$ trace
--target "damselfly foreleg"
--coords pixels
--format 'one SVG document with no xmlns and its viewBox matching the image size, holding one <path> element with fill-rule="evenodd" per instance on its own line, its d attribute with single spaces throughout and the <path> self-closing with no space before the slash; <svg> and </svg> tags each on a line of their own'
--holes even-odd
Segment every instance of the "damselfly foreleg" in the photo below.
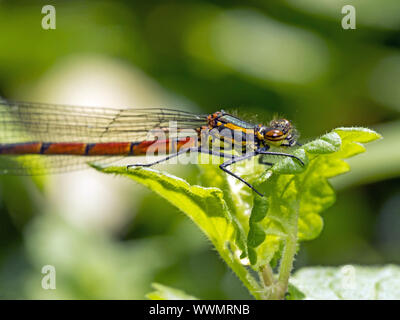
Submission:
<svg viewBox="0 0 400 320">
<path fill-rule="evenodd" d="M 227 161 L 220 165 L 220 169 L 234 177 L 245 184 L 254 191 L 261 196 L 265 196 L 261 193 L 256 189 L 249 183 L 231 171 L 226 168 L 228 166 L 240 161 L 248 159 L 253 157 L 257 155 L 256 152 L 252 152 L 242 156 L 238 156 L 233 158 L 232 159 Z"/>
<path fill-rule="evenodd" d="M 230 158 L 234 157 L 232 155 L 205 149 L 196 147 L 191 147 L 193 148 L 188 148 L 180 150 L 178 152 L 171 154 L 164 158 L 150 163 L 140 164 L 132 164 L 127 166 L 127 170 L 128 169 L 132 167 L 150 167 L 157 164 L 167 161 L 172 158 L 176 157 L 188 152 L 192 152 L 205 153 L 211 155 L 217 156 L 223 158 Z"/>
<path fill-rule="evenodd" d="M 131 168 L 132 167 L 150 167 L 157 164 L 167 161 L 180 155 L 189 152 L 193 152 L 197 151 L 197 148 L 188 148 L 180 150 L 178 152 L 171 154 L 164 158 L 150 163 L 143 163 L 133 164 L 127 165 L 127 169 Z"/>
</svg>

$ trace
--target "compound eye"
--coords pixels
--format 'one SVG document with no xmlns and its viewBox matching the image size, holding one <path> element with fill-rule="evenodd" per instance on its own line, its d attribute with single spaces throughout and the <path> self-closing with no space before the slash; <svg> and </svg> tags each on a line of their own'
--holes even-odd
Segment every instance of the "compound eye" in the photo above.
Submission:
<svg viewBox="0 0 400 320">
<path fill-rule="evenodd" d="M 268 140 L 272 140 L 273 141 L 283 139 L 281 138 L 285 135 L 284 134 L 281 130 L 275 129 L 270 129 L 265 135 Z"/>
</svg>

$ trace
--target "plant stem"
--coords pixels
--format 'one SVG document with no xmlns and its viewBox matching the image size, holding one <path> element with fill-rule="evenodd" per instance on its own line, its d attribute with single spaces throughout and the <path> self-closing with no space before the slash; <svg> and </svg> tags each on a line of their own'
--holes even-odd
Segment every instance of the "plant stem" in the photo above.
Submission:
<svg viewBox="0 0 400 320">
<path fill-rule="evenodd" d="M 292 209 L 290 228 L 288 228 L 287 236 L 285 240 L 285 246 L 280 263 L 279 274 L 278 279 L 275 286 L 274 294 L 274 298 L 281 300 L 285 298 L 285 293 L 287 292 L 290 275 L 293 267 L 293 263 L 296 252 L 298 227 L 299 207 L 299 201 L 297 200 Z"/>
<path fill-rule="evenodd" d="M 221 247 L 218 243 L 213 242 L 214 246 L 230 268 L 235 272 L 238 277 L 247 288 L 252 295 L 258 300 L 264 299 L 262 293 L 263 291 L 257 280 L 247 271 L 245 267 L 236 261 L 229 250 L 225 247 Z"/>
<path fill-rule="evenodd" d="M 274 276 L 271 267 L 268 265 L 263 266 L 260 271 L 261 273 L 261 277 L 263 281 L 264 285 L 268 287 L 274 284 L 275 282 Z"/>
<path fill-rule="evenodd" d="M 287 237 L 283 254 L 281 261 L 279 275 L 277 280 L 274 279 L 273 273 L 269 265 L 265 266 L 260 270 L 265 288 L 263 299 L 272 300 L 280 300 L 284 299 L 286 293 L 288 288 L 288 284 L 291 272 L 293 265 L 294 258 L 296 250 L 297 237 L 292 234 Z M 297 226 L 296 231 L 295 235 L 297 235 Z"/>
<path fill-rule="evenodd" d="M 289 235 L 286 240 L 285 248 L 283 254 L 281 261 L 279 274 L 278 281 L 278 285 L 277 283 L 279 294 L 279 299 L 283 299 L 288 287 L 289 278 L 292 270 L 294 258 L 296 251 L 296 236 Z M 297 234 L 297 227 L 296 232 Z"/>
</svg>

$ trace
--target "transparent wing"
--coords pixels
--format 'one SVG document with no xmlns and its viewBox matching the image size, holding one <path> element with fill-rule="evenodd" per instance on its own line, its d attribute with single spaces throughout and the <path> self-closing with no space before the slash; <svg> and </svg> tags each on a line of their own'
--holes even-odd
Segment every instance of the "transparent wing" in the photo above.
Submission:
<svg viewBox="0 0 400 320">
<path fill-rule="evenodd" d="M 114 142 L 118 141 L 131 142 L 141 141 L 148 137 L 150 131 L 159 129 L 163 131 L 168 138 L 170 122 L 175 122 L 178 130 L 199 128 L 207 122 L 205 116 L 201 116 L 182 111 L 158 108 L 144 109 L 118 109 L 87 107 L 80 107 L 56 105 L 13 102 L 0 102 L 0 143 L 13 143 L 34 141 L 39 142 Z"/>
<path fill-rule="evenodd" d="M 0 102 L 0 144 L 8 144 L 30 142 L 46 142 L 50 143 L 63 142 L 80 142 L 87 143 L 110 142 L 138 142 L 151 139 L 156 135 L 159 139 L 162 133 L 166 138 L 170 138 L 188 130 L 198 128 L 206 124 L 206 117 L 197 115 L 182 111 L 161 108 L 141 109 L 118 109 L 87 107 L 80 107 L 18 102 Z M 53 155 L 0 155 L 0 174 L 41 174 L 62 172 L 84 168 L 87 163 L 107 164 L 121 159 L 121 156 L 89 156 Z"/>
</svg>

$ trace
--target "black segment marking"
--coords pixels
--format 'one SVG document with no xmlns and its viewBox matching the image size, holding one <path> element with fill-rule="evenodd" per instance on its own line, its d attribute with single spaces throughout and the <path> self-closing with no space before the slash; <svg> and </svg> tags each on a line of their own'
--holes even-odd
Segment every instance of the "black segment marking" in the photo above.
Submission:
<svg viewBox="0 0 400 320">
<path fill-rule="evenodd" d="M 130 145 L 130 149 L 129 153 L 130 155 L 134 155 L 134 147 L 140 144 L 140 142 L 131 142 Z"/>
<path fill-rule="evenodd" d="M 45 143 L 45 142 L 41 144 L 41 147 L 39 153 L 41 154 L 45 154 L 45 153 L 51 145 L 53 143 Z"/>
<path fill-rule="evenodd" d="M 87 143 L 85 149 L 85 155 L 88 155 L 90 151 L 96 144 L 94 143 Z"/>
</svg>

